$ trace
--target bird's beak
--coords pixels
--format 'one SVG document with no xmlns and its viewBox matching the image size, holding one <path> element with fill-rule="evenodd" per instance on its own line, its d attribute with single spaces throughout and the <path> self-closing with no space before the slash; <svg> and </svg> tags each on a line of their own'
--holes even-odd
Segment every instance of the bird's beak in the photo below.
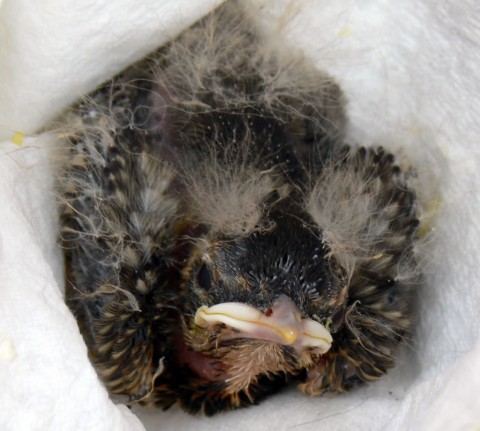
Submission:
<svg viewBox="0 0 480 431">
<path fill-rule="evenodd" d="M 201 306 L 195 314 L 195 324 L 201 327 L 222 323 L 237 331 L 239 337 L 261 339 L 285 345 L 293 345 L 297 347 L 313 347 L 321 353 L 327 352 L 332 344 L 332 338 L 328 330 L 320 323 L 311 319 L 302 319 L 297 308 L 291 299 L 282 294 L 267 313 L 263 313 L 254 307 L 246 304 L 233 302 L 217 304 L 211 307 Z"/>
</svg>

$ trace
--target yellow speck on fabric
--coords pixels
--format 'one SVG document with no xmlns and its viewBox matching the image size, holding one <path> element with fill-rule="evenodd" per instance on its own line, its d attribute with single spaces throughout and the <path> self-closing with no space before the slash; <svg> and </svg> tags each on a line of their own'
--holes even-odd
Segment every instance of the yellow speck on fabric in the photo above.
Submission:
<svg viewBox="0 0 480 431">
<path fill-rule="evenodd" d="M 433 224 L 434 220 L 438 214 L 440 208 L 442 204 L 442 200 L 439 196 L 435 197 L 429 202 L 425 206 L 424 211 L 419 228 L 417 231 L 417 236 L 421 238 L 430 232 L 433 228 Z"/>
<path fill-rule="evenodd" d="M 347 37 L 351 36 L 352 32 L 352 29 L 349 27 L 344 27 L 341 31 L 340 29 L 339 35 L 343 37 Z"/>
<path fill-rule="evenodd" d="M 421 128 L 418 126 L 415 125 L 411 127 L 410 128 L 409 130 L 411 134 L 419 136 L 421 132 Z"/>
<path fill-rule="evenodd" d="M 0 340 L 0 362 L 4 361 L 9 362 L 7 361 L 12 361 L 15 357 L 16 355 L 12 340 L 10 339 L 2 339 L 4 340 Z"/>
<path fill-rule="evenodd" d="M 22 145 L 25 135 L 25 134 L 21 132 L 17 132 L 12 136 L 11 140 L 13 143 L 19 146 Z"/>
</svg>

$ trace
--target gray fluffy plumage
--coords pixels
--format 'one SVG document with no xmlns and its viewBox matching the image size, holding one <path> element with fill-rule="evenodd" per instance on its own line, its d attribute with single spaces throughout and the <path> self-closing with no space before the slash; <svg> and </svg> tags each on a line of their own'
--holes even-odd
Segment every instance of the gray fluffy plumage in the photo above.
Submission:
<svg viewBox="0 0 480 431">
<path fill-rule="evenodd" d="M 58 177 L 63 242 L 67 267 L 67 302 L 76 316 L 96 370 L 112 393 L 128 396 L 129 400 L 166 407 L 178 403 L 191 412 L 203 411 L 207 414 L 251 404 L 294 379 L 307 395 L 346 391 L 361 382 L 376 380 L 394 365 L 398 346 L 411 336 L 413 321 L 413 293 L 421 278 L 415 255 L 417 221 L 415 193 L 409 183 L 411 173 L 402 171 L 382 148 L 353 149 L 343 144 L 345 121 L 342 93 L 332 79 L 295 51 L 277 48 L 256 26 L 241 2 L 229 2 L 144 60 L 132 66 L 83 100 L 64 116 L 69 156 Z M 197 307 L 228 301 L 246 302 L 265 312 L 281 294 L 289 296 L 302 314 L 320 322 L 331 330 L 334 342 L 325 355 L 259 341 L 226 339 L 222 327 L 204 333 L 192 321 Z M 193 353 L 216 364 L 214 378 L 196 373 L 187 356 Z"/>
</svg>

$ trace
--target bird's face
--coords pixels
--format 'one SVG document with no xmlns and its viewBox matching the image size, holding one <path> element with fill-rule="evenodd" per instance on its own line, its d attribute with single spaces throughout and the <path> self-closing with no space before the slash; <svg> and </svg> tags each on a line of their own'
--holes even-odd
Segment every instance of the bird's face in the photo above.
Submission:
<svg viewBox="0 0 480 431">
<path fill-rule="evenodd" d="M 244 237 L 231 237 L 215 234 L 200 241 L 197 248 L 185 270 L 187 297 L 184 307 L 183 342 L 179 349 L 179 359 L 214 396 L 231 397 L 232 406 L 240 406 L 242 393 L 248 398 L 249 394 L 262 379 L 281 376 L 284 380 L 318 364 L 333 342 L 331 334 L 341 325 L 345 301 L 345 290 L 327 258 L 328 252 L 322 242 L 321 233 L 299 216 L 277 212 L 270 215 L 269 229 L 252 233 Z"/>
</svg>

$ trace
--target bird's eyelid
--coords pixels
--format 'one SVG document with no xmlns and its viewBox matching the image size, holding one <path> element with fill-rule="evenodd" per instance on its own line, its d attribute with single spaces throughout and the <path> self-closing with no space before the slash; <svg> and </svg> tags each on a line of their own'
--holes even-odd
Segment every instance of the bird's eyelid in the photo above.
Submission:
<svg viewBox="0 0 480 431">
<path fill-rule="evenodd" d="M 203 289 L 205 290 L 209 290 L 212 286 L 212 281 L 213 283 L 211 272 L 205 263 L 203 263 L 200 267 L 198 271 L 196 276 L 198 285 Z"/>
</svg>

